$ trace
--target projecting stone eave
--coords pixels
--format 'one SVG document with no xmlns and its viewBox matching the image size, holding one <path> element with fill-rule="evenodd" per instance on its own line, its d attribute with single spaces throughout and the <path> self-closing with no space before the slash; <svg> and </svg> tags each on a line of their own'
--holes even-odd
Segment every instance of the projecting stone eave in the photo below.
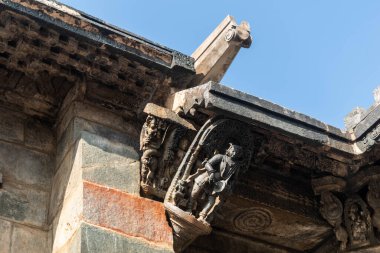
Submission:
<svg viewBox="0 0 380 253">
<path fill-rule="evenodd" d="M 87 101 L 101 106 L 126 117 L 133 117 L 141 113 L 146 103 L 151 102 L 161 104 L 170 93 L 186 88 L 195 75 L 193 58 L 140 37 L 54 1 L 36 0 L 0 0 L 0 76 L 3 81 L 0 87 L 0 103 L 13 109 L 54 123 L 63 100 L 73 86 L 81 84 Z"/>
<path fill-rule="evenodd" d="M 197 108 L 208 111 L 211 114 L 223 114 L 269 130 L 273 133 L 284 134 L 307 143 L 323 146 L 327 149 L 331 149 L 349 155 L 363 154 L 364 150 L 358 148 L 356 144 L 358 140 L 352 136 L 351 132 L 344 131 L 308 116 L 285 108 L 265 100 L 225 86 L 214 82 L 209 82 L 205 84 L 179 92 L 173 97 L 173 110 L 178 110 L 179 106 L 183 109 L 185 114 L 193 108 Z M 184 96 L 188 98 L 192 97 L 194 99 L 184 99 Z"/>
<path fill-rule="evenodd" d="M 8 9 L 30 17 L 42 23 L 51 25 L 82 38 L 92 41 L 96 45 L 100 43 L 109 47 L 127 54 L 148 64 L 152 64 L 165 70 L 172 69 L 190 74 L 194 74 L 194 59 L 184 54 L 154 42 L 123 29 L 107 23 L 99 19 L 56 1 L 44 0 L 29 0 L 25 1 L 19 0 L 1 0 L 0 5 L 2 9 Z"/>
</svg>

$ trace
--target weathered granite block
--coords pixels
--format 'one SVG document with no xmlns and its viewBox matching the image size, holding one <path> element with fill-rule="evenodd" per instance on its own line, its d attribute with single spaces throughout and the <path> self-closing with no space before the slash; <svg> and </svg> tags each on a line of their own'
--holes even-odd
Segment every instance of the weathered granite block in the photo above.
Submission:
<svg viewBox="0 0 380 253">
<path fill-rule="evenodd" d="M 74 142 L 80 138 L 83 132 L 86 132 L 98 135 L 112 142 L 118 142 L 133 147 L 137 150 L 138 148 L 138 141 L 136 136 L 131 136 L 122 132 L 117 131 L 97 123 L 91 122 L 84 119 L 75 117 L 70 123 L 60 139 L 59 140 L 57 146 L 57 156 L 56 160 L 58 165 L 60 163 L 70 147 L 74 144 Z"/>
<path fill-rule="evenodd" d="M 24 138 L 24 124 L 23 119 L 17 117 L 13 115 L 8 113 L 4 110 L 0 110 L 0 139 L 12 142 L 23 142 Z"/>
<path fill-rule="evenodd" d="M 62 206 L 63 200 L 80 185 L 82 181 L 81 158 L 81 146 L 79 140 L 67 153 L 59 168 L 54 176 L 52 180 L 52 186 L 51 194 L 49 210 L 49 222 L 51 222 L 53 218 L 57 213 Z"/>
<path fill-rule="evenodd" d="M 157 252 L 164 253 L 174 252 L 171 249 L 159 246 L 137 238 L 129 237 L 119 233 L 108 230 L 103 229 L 84 223 L 82 227 L 81 253 L 101 253 L 105 252 L 110 253 L 119 253 L 123 252 L 134 253 L 159 253 Z M 89 240 L 85 240 L 85 238 L 90 238 Z"/>
<path fill-rule="evenodd" d="M 139 194 L 140 185 L 139 184 L 140 176 L 139 169 L 140 165 L 138 153 L 136 151 L 133 147 L 120 143 L 110 141 L 102 137 L 85 132 L 82 135 L 83 140 L 82 149 L 83 150 L 82 157 L 83 179 L 89 181 L 102 185 L 114 188 L 134 194 Z"/>
<path fill-rule="evenodd" d="M 35 226 L 42 227 L 46 224 L 47 212 L 47 207 L 49 199 L 49 194 L 46 192 L 23 187 L 25 186 L 16 186 L 5 184 L 3 188 L 0 191 L 0 216 L 9 219 L 30 224 Z"/>
<path fill-rule="evenodd" d="M 12 223 L 8 221 L 0 219 L 0 253 L 8 253 L 10 252 L 11 238 L 12 227 Z"/>
<path fill-rule="evenodd" d="M 138 237 L 156 244 L 162 247 L 171 248 L 173 243 L 173 239 L 172 230 L 168 223 L 165 213 L 163 203 L 158 202 L 119 191 L 87 182 L 84 182 L 84 194 L 83 213 L 84 221 L 96 225 L 125 234 L 129 236 Z"/>
<path fill-rule="evenodd" d="M 78 229 L 71 238 L 67 241 L 65 245 L 63 245 L 60 249 L 56 251 L 52 251 L 52 252 L 57 253 L 80 253 L 81 251 L 81 242 L 82 238 L 81 233 L 82 235 L 81 229 Z"/>
<path fill-rule="evenodd" d="M 25 146 L 34 148 L 43 152 L 49 153 L 53 153 L 55 148 L 54 137 L 51 127 L 43 123 L 36 120 L 28 120 L 25 125 Z"/>
<path fill-rule="evenodd" d="M 19 225 L 15 225 L 12 236 L 12 242 L 11 253 L 48 253 L 49 249 L 47 243 L 47 232 Z"/>
<path fill-rule="evenodd" d="M 52 229 L 53 227 L 53 252 L 59 252 L 70 240 L 79 228 L 82 221 L 83 215 L 83 186 L 81 183 L 72 193 L 65 197 L 63 202 L 62 207 L 54 219 Z"/>
<path fill-rule="evenodd" d="M 47 191 L 50 190 L 50 182 L 52 173 L 51 173 L 53 165 L 52 158 L 48 155 L 30 150 L 24 148 L 0 141 L 0 170 L 4 177 L 8 180 L 16 181 L 27 185 L 31 185 L 42 189 Z"/>
<path fill-rule="evenodd" d="M 134 126 L 126 122 L 121 115 L 116 114 L 110 111 L 103 108 L 81 102 L 76 101 L 71 104 L 69 108 L 59 115 L 57 131 L 57 137 L 59 140 L 63 133 L 73 118 L 78 117 L 92 122 L 101 124 L 108 127 L 130 135 L 136 137 L 138 137 L 140 130 L 140 126 Z"/>
</svg>

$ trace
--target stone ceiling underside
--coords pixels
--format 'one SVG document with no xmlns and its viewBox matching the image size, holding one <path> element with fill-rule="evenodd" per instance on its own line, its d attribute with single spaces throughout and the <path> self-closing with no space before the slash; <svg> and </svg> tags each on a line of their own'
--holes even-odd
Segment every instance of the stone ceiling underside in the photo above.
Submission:
<svg viewBox="0 0 380 253">
<path fill-rule="evenodd" d="M 0 13 L 0 74 L 3 81 L 0 85 L 1 100 L 3 104 L 13 105 L 15 109 L 52 121 L 55 117 L 61 102 L 74 83 L 87 82 L 87 97 L 89 101 L 93 101 L 115 111 L 127 111 L 134 115 L 142 110 L 148 101 L 162 103 L 163 97 L 177 88 L 175 84 L 185 87 L 193 73 L 192 59 L 177 52 L 151 43 L 140 38 L 109 27 L 97 20 L 92 20 L 66 7 L 52 3 L 53 6 L 48 6 L 35 1 L 2 1 Z"/>
</svg>

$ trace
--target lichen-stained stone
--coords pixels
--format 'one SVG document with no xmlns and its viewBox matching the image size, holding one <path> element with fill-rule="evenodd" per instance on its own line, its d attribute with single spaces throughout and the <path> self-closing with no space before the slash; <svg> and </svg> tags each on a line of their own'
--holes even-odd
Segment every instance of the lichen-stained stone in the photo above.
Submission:
<svg viewBox="0 0 380 253">
<path fill-rule="evenodd" d="M 0 219 L 0 253 L 8 253 L 10 252 L 11 236 L 12 223 L 8 221 Z"/>
<path fill-rule="evenodd" d="M 0 217 L 4 217 L 8 219 L 26 223 L 35 226 L 42 227 L 46 224 L 47 212 L 47 207 L 49 199 L 49 194 L 44 191 L 40 191 L 22 187 L 24 186 L 17 186 L 17 188 L 6 183 L 0 191 Z"/>
<path fill-rule="evenodd" d="M 24 148 L 0 141 L 0 171 L 3 175 L 5 179 L 9 180 L 14 181 L 28 185 L 32 185 L 47 191 L 50 190 L 50 184 L 52 172 L 53 163 L 52 158 L 48 155 L 30 150 Z"/>
<path fill-rule="evenodd" d="M 24 226 L 19 225 L 15 225 L 13 231 L 12 238 L 12 242 L 11 253 L 48 253 L 49 249 L 47 243 L 47 232 L 42 230 L 34 229 Z"/>
<path fill-rule="evenodd" d="M 84 181 L 84 196 L 83 213 L 84 221 L 131 236 L 142 238 L 162 246 L 171 248 L 173 243 L 172 230 L 167 221 L 164 208 L 162 203 L 139 197 L 113 189 L 105 187 Z"/>
<path fill-rule="evenodd" d="M 54 137 L 51 127 L 48 126 L 36 120 L 30 120 L 26 122 L 25 127 L 25 146 L 34 148 L 43 152 L 49 153 L 53 153 L 55 148 Z"/>
<path fill-rule="evenodd" d="M 120 253 L 124 252 L 133 253 L 165 253 L 174 252 L 171 249 L 159 246 L 141 239 L 130 237 L 114 231 L 102 229 L 100 227 L 92 226 L 86 223 L 83 223 L 82 228 L 82 234 L 81 253 Z M 87 237 L 90 240 L 86 240 Z"/>
<path fill-rule="evenodd" d="M 5 111 L 4 110 L 0 110 L 0 139 L 12 142 L 22 142 L 24 139 L 24 124 L 23 119 L 18 118 L 13 115 L 9 114 Z"/>
</svg>

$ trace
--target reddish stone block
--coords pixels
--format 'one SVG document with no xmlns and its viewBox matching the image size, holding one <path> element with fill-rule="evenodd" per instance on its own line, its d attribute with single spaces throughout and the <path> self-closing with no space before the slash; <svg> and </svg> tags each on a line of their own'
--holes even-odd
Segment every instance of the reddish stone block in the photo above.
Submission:
<svg viewBox="0 0 380 253">
<path fill-rule="evenodd" d="M 109 188 L 85 181 L 84 182 L 84 204 L 83 217 L 86 222 L 122 233 L 128 236 L 141 237 L 151 242 L 157 243 L 171 248 L 173 243 L 172 229 L 169 225 L 165 214 L 165 210 L 162 203 L 139 197 L 114 189 Z"/>
</svg>

